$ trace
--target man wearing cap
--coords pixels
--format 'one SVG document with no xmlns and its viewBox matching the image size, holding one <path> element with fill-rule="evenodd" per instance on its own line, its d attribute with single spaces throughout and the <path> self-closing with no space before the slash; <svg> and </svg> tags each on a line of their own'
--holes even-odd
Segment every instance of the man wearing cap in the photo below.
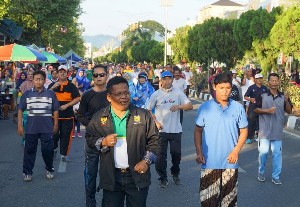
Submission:
<svg viewBox="0 0 300 207">
<path fill-rule="evenodd" d="M 258 131 L 258 116 L 254 111 L 256 102 L 256 98 L 267 91 L 267 87 L 263 85 L 263 75 L 261 74 L 256 74 L 255 77 L 255 84 L 251 85 L 246 92 L 244 96 L 244 99 L 248 101 L 249 101 L 249 107 L 247 112 L 248 122 L 248 137 L 246 141 L 247 144 L 251 144 L 253 140 L 255 133 L 255 131 Z"/>
<path fill-rule="evenodd" d="M 160 178 L 159 177 L 160 182 L 159 187 L 165 188 L 168 184 L 167 171 L 167 157 L 168 141 L 170 144 L 170 152 L 172 159 L 172 163 L 171 172 L 173 180 L 176 185 L 180 184 L 179 174 L 180 170 L 179 166 L 181 159 L 181 141 L 182 127 L 180 123 L 180 109 L 185 110 L 191 110 L 193 107 L 190 101 L 182 91 L 178 89 L 172 87 L 173 79 L 173 74 L 169 71 L 164 71 L 161 75 L 161 88 L 153 93 L 149 100 L 146 104 L 146 108 L 150 111 L 155 108 L 155 114 L 154 116 L 157 127 L 160 131 L 159 150 L 158 157 L 156 163 L 156 170 Z"/>
<path fill-rule="evenodd" d="M 55 156 L 58 149 L 58 141 L 60 141 L 60 148 L 61 160 L 65 162 L 70 161 L 67 156 L 69 153 L 71 144 L 72 136 L 71 138 L 72 131 L 74 127 L 74 115 L 73 106 L 80 101 L 80 96 L 79 92 L 77 88 L 74 84 L 69 81 L 67 76 L 68 70 L 65 65 L 58 66 L 58 81 L 49 85 L 48 89 L 53 90 L 55 93 L 58 100 L 60 104 L 59 115 L 59 123 L 58 132 L 53 135 L 54 145 L 54 150 Z"/>
</svg>

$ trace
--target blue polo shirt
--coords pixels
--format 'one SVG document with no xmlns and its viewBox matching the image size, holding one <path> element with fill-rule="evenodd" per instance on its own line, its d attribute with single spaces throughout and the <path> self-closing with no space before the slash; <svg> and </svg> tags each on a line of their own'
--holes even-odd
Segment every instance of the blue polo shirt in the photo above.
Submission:
<svg viewBox="0 0 300 207">
<path fill-rule="evenodd" d="M 26 129 L 26 134 L 50 133 L 53 133 L 53 120 L 52 116 L 54 111 L 58 111 L 60 105 L 58 101 L 54 92 L 50 90 L 44 88 L 39 92 L 33 88 L 28 90 L 22 95 L 18 108 L 23 111 L 27 110 L 28 114 Z"/>
<path fill-rule="evenodd" d="M 230 153 L 236 145 L 238 141 L 239 133 L 239 129 L 247 127 L 248 123 L 244 108 L 241 104 L 231 99 L 230 98 L 227 107 L 222 108 L 221 104 L 214 99 L 212 99 L 202 104 L 199 108 L 196 117 L 196 125 L 203 127 L 202 140 L 202 151 L 206 161 L 206 163 L 201 165 L 203 169 L 234 169 L 238 168 L 238 164 L 232 164 L 228 163 L 227 158 Z"/>
</svg>

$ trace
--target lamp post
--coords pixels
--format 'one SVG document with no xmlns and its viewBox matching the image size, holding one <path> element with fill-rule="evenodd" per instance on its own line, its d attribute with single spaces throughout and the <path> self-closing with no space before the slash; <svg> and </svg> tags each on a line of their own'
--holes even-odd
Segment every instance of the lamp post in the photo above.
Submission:
<svg viewBox="0 0 300 207">
<path fill-rule="evenodd" d="M 168 28 L 167 30 L 168 20 L 168 8 L 169 6 L 173 6 L 173 0 L 161 0 L 161 6 L 165 7 L 165 31 L 164 46 L 164 67 L 167 63 L 167 34 Z"/>
</svg>

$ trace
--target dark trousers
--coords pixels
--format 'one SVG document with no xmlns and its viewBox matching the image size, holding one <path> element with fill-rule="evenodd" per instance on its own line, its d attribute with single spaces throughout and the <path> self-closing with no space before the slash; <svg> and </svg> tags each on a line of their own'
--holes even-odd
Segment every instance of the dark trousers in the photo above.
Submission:
<svg viewBox="0 0 300 207">
<path fill-rule="evenodd" d="M 248 118 L 248 137 L 249 139 L 253 139 L 255 134 L 255 132 L 257 129 L 259 124 L 259 120 L 258 116 L 254 111 L 255 107 L 254 106 L 250 104 L 248 109 L 248 113 L 247 116 L 248 114 L 247 120 Z"/>
<path fill-rule="evenodd" d="M 180 122 L 182 126 L 183 120 L 183 111 L 184 110 L 180 109 Z"/>
<path fill-rule="evenodd" d="M 72 139 L 72 133 L 74 126 L 74 119 L 72 118 L 68 119 L 59 119 L 58 126 L 58 131 L 57 133 L 53 135 L 54 144 L 54 148 L 55 150 L 58 146 L 58 141 L 60 141 L 60 154 L 64 156 L 67 156 L 69 153 L 71 145 Z"/>
<path fill-rule="evenodd" d="M 187 85 L 186 94 L 187 97 L 189 97 L 189 93 L 190 85 Z"/>
<path fill-rule="evenodd" d="M 124 207 L 124 202 L 126 198 L 126 207 L 146 207 L 146 202 L 149 188 L 137 188 L 130 171 L 128 172 L 123 173 L 117 170 L 115 172 L 115 177 L 116 181 L 115 186 L 115 190 L 113 191 L 103 190 L 103 194 L 102 207 Z"/>
<path fill-rule="evenodd" d="M 46 170 L 52 172 L 54 171 L 53 166 L 53 155 L 54 151 L 53 143 L 52 134 L 45 134 L 42 133 L 38 134 L 25 134 L 25 141 L 26 143 L 24 148 L 23 169 L 23 173 L 27 175 L 29 174 L 33 174 L 33 169 L 35 162 L 38 143 L 38 139 L 40 138 L 41 142 L 41 150 L 43 159 L 46 165 Z"/>
<path fill-rule="evenodd" d="M 85 168 L 84 172 L 85 182 L 86 202 L 86 207 L 96 207 L 96 201 L 95 197 L 96 191 L 97 180 L 99 160 L 99 156 L 100 154 L 98 150 L 96 150 L 89 148 L 86 143 L 85 146 Z"/>
<path fill-rule="evenodd" d="M 6 119 L 8 118 L 8 114 L 11 107 L 11 105 L 7 104 L 3 104 L 3 118 Z"/>
<path fill-rule="evenodd" d="M 170 151 L 172 162 L 172 167 L 170 168 L 172 176 L 173 175 L 179 175 L 180 169 L 179 164 L 180 166 L 181 156 L 181 134 L 183 133 L 165 133 L 161 132 L 163 133 L 159 133 L 160 140 L 159 141 L 159 151 L 155 166 L 157 172 L 160 177 L 159 180 L 167 180 L 167 157 L 168 141 L 170 144 Z"/>
</svg>

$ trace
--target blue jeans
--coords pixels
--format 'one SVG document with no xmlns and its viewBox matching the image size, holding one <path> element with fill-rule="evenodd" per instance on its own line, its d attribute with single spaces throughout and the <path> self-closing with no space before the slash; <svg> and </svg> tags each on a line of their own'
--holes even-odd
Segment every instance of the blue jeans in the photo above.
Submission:
<svg viewBox="0 0 300 207">
<path fill-rule="evenodd" d="M 266 173 L 265 172 L 265 168 L 268 155 L 270 146 L 271 146 L 272 156 L 272 168 L 273 166 L 272 174 L 272 178 L 277 179 L 281 178 L 280 177 L 282 166 L 282 141 L 280 140 L 273 140 L 263 139 L 259 139 L 258 145 L 259 157 L 259 165 L 258 172 L 262 174 Z"/>
</svg>

